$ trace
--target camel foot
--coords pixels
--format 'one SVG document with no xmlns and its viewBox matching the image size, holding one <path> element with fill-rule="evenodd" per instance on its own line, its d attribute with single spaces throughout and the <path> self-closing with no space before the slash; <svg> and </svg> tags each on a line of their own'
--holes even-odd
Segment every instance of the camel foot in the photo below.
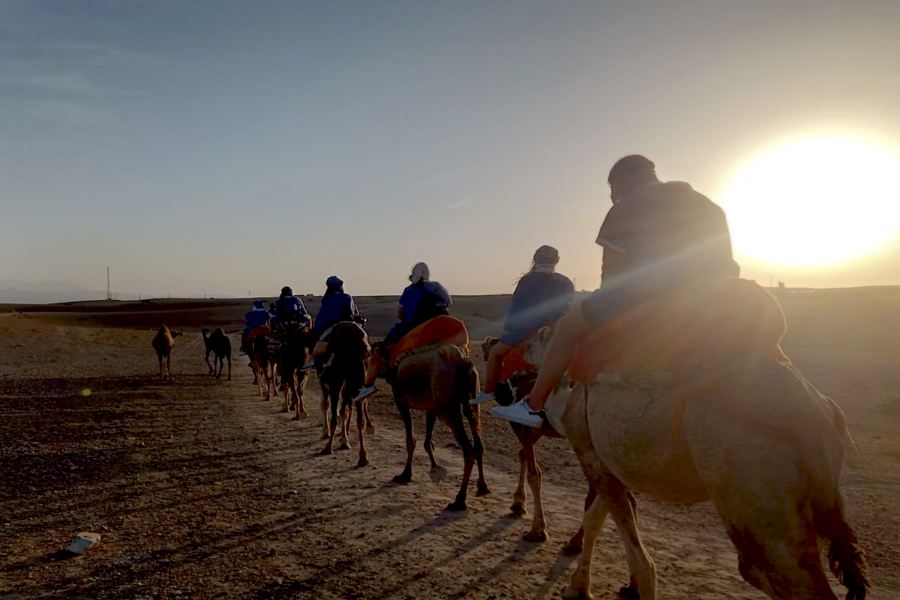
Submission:
<svg viewBox="0 0 900 600">
<path fill-rule="evenodd" d="M 309 414 L 306 411 L 302 410 L 296 415 L 296 420 L 305 420 L 309 418 Z"/>
<path fill-rule="evenodd" d="M 433 467 L 429 473 L 431 480 L 436 484 L 437 484 L 448 479 L 448 474 L 445 468 L 441 466 L 436 466 L 438 467 Z"/>
<path fill-rule="evenodd" d="M 479 485 L 477 489 L 476 496 L 477 497 L 481 497 L 487 495 L 491 493 L 489 489 L 486 485 Z"/>
<path fill-rule="evenodd" d="M 290 412 L 290 409 L 284 407 L 283 406 L 279 412 L 281 413 L 285 413 Z"/>
<path fill-rule="evenodd" d="M 342 442 L 338 448 L 340 450 L 347 450 L 351 449 L 351 445 L 347 442 Z"/>
<path fill-rule="evenodd" d="M 583 550 L 583 542 L 579 540 L 572 539 L 563 547 L 562 552 L 567 555 L 575 555 L 580 554 Z"/>
<path fill-rule="evenodd" d="M 295 414 L 291 419 L 293 421 L 300 421 L 301 419 L 301 417 L 300 416 Z"/>
<path fill-rule="evenodd" d="M 326 456 L 331 455 L 333 454 L 333 450 L 330 448 L 324 448 L 319 454 L 322 456 Z"/>
<path fill-rule="evenodd" d="M 322 440 L 326 440 L 330 438 L 330 432 L 326 432 L 328 431 L 324 432 L 320 438 Z"/>
<path fill-rule="evenodd" d="M 525 516 L 528 512 L 524 505 L 516 503 L 518 504 L 513 504 L 510 508 L 511 514 L 518 516 Z"/>
<path fill-rule="evenodd" d="M 592 600 L 593 598 L 592 594 L 587 590 L 576 590 L 570 587 L 566 587 L 563 591 L 561 596 L 563 600 Z"/>
<path fill-rule="evenodd" d="M 375 428 L 372 424 L 368 424 L 370 425 L 367 425 L 366 430 L 365 429 L 367 435 L 374 435 L 375 433 Z"/>
<path fill-rule="evenodd" d="M 357 466 L 360 467 L 368 466 L 369 462 L 367 458 L 365 457 L 360 457 L 358 461 Z"/>
<path fill-rule="evenodd" d="M 640 595 L 637 590 L 630 586 L 626 587 L 622 587 L 618 593 L 620 597 L 630 600 L 640 600 Z"/>
<path fill-rule="evenodd" d="M 524 535 L 523 539 L 530 542 L 544 542 L 548 540 L 548 536 L 546 531 L 530 531 Z"/>
<path fill-rule="evenodd" d="M 401 473 L 401 474 L 393 478 L 393 482 L 400 484 L 406 484 L 410 483 L 412 479 L 411 477 L 411 473 Z"/>
<path fill-rule="evenodd" d="M 448 511 L 457 512 L 466 511 L 467 507 L 464 500 L 457 500 L 447 506 L 446 509 Z"/>
</svg>

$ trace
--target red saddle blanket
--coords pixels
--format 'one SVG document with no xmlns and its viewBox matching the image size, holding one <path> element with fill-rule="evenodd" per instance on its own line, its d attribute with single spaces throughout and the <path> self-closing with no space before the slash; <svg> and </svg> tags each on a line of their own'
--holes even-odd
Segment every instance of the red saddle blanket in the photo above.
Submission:
<svg viewBox="0 0 900 600">
<path fill-rule="evenodd" d="M 588 381 L 602 373 L 623 373 L 661 371 L 677 372 L 686 368 L 746 356 L 764 356 L 787 360 L 780 348 L 780 342 L 785 332 L 785 318 L 777 300 L 756 283 L 738 278 L 720 278 L 683 286 L 637 306 L 598 327 L 578 343 L 568 374 L 576 381 Z"/>
<path fill-rule="evenodd" d="M 464 348 L 468 346 L 469 340 L 468 333 L 464 323 L 460 320 L 449 316 L 442 315 L 429 320 L 415 328 L 407 334 L 392 348 L 389 364 L 393 366 L 399 356 L 406 353 L 428 345 L 448 342 Z"/>
</svg>

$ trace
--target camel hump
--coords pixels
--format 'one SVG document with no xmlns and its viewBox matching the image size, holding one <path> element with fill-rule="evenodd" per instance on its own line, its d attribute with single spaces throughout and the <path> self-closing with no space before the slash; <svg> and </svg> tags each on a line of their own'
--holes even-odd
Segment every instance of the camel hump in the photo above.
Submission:
<svg viewBox="0 0 900 600">
<path fill-rule="evenodd" d="M 786 329 L 783 312 L 776 299 L 755 282 L 737 278 L 718 278 L 685 285 L 641 304 L 594 329 L 578 346 L 569 372 L 574 380 L 589 380 L 601 373 L 617 373 L 639 371 L 675 371 L 732 358 L 763 356 L 787 362 L 779 346 Z"/>
</svg>

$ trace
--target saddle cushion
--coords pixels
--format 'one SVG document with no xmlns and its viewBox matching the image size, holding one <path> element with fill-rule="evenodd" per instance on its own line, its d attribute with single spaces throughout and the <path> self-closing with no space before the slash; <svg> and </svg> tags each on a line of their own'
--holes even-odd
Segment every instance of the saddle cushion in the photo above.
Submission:
<svg viewBox="0 0 900 600">
<path fill-rule="evenodd" d="M 528 346 L 529 340 L 526 341 L 514 347 L 503 359 L 503 363 L 499 381 L 507 381 L 518 373 L 524 371 L 536 372 L 538 368 L 530 363 L 525 357 L 526 350 Z"/>
<path fill-rule="evenodd" d="M 390 349 L 390 359 L 388 364 L 393 366 L 399 356 L 426 346 L 443 343 L 450 343 L 464 348 L 468 347 L 469 339 L 467 330 L 464 323 L 460 320 L 446 315 L 441 315 L 429 320 L 413 329 Z"/>
<path fill-rule="evenodd" d="M 255 338 L 259 336 L 266 336 L 270 335 L 271 331 L 270 327 L 267 325 L 259 326 L 252 329 L 247 333 L 246 340 L 248 343 Z"/>
<path fill-rule="evenodd" d="M 784 315 L 776 299 L 754 282 L 736 278 L 717 278 L 682 286 L 641 304 L 598 326 L 578 343 L 569 371 L 570 377 L 577 381 L 589 381 L 604 373 L 675 372 L 691 367 L 746 356 L 761 356 L 787 361 L 779 346 L 785 331 Z"/>
</svg>

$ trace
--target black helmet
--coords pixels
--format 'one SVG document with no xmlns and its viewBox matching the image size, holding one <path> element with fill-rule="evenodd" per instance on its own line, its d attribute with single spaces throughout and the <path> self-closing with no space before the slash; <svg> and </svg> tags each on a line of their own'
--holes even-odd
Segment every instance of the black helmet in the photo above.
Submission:
<svg viewBox="0 0 900 600">
<path fill-rule="evenodd" d="M 281 296 L 286 296 L 293 295 L 293 293 L 291 287 L 287 286 L 286 286 L 281 289 Z"/>
</svg>

